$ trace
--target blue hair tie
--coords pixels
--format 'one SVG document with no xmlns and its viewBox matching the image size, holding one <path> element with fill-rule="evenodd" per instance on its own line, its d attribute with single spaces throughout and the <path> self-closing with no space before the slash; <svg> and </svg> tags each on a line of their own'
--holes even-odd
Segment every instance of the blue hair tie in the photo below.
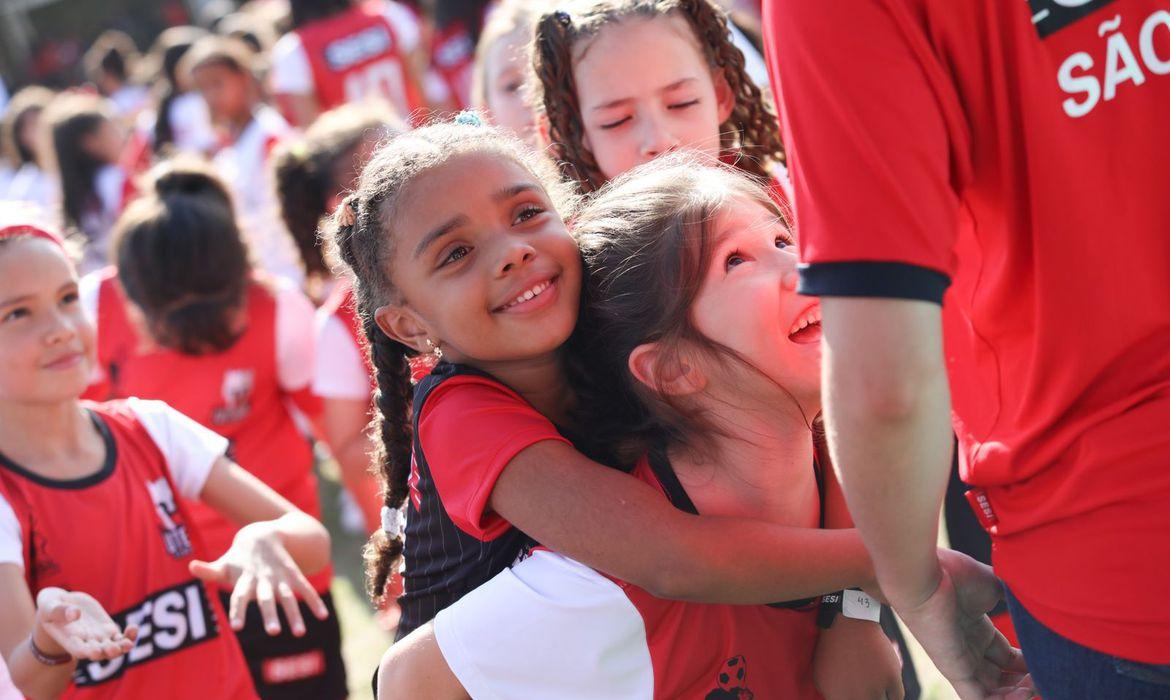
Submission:
<svg viewBox="0 0 1170 700">
<path fill-rule="evenodd" d="M 454 123 L 466 126 L 481 127 L 485 125 L 481 118 L 475 111 L 465 110 L 457 114 L 454 119 Z"/>
</svg>

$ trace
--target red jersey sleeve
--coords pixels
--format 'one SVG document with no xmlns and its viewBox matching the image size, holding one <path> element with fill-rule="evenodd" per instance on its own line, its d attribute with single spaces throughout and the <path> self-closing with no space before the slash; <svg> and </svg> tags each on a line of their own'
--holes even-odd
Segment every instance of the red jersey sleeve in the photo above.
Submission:
<svg viewBox="0 0 1170 700">
<path fill-rule="evenodd" d="M 488 510 L 488 501 L 499 476 L 510 461 L 525 448 L 545 440 L 569 441 L 559 434 L 554 425 L 517 394 L 499 383 L 477 376 L 456 376 L 440 384 L 427 397 L 418 421 L 418 435 L 433 481 L 449 517 L 460 529 L 481 540 L 492 540 L 512 526 Z"/>
<path fill-rule="evenodd" d="M 778 0 L 767 4 L 769 68 L 777 93 L 795 190 L 795 205 L 801 256 L 801 293 L 813 295 L 906 298 L 940 302 L 954 268 L 953 245 L 957 227 L 958 199 L 952 180 L 962 169 L 954 155 L 962 122 L 945 107 L 950 83 L 904 3 L 893 0 L 841 0 L 833 2 Z"/>
</svg>

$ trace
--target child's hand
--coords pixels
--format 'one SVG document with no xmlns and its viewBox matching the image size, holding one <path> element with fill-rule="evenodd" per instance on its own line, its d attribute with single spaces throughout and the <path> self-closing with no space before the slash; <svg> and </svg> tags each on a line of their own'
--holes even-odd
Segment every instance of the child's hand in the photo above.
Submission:
<svg viewBox="0 0 1170 700">
<path fill-rule="evenodd" d="M 34 637 L 37 647 L 46 653 L 54 656 L 67 654 L 75 658 L 97 661 L 112 659 L 127 653 L 133 646 L 138 634 L 138 628 L 132 625 L 121 631 L 101 605 L 91 596 L 82 592 L 71 592 L 59 588 L 51 587 L 43 589 L 38 593 Z"/>
<path fill-rule="evenodd" d="M 814 683 L 826 700 L 902 700 L 904 692 L 901 676 L 901 662 L 892 642 L 888 639 L 878 624 L 869 621 L 852 619 L 838 616 L 831 628 L 821 631 L 814 657 L 813 669 Z"/>
<path fill-rule="evenodd" d="M 305 626 L 297 601 L 299 596 L 311 607 L 316 617 L 323 620 L 328 617 L 328 610 L 320 597 L 310 584 L 282 543 L 279 534 L 266 522 L 257 522 L 246 526 L 238 532 L 229 550 L 215 562 L 192 561 L 190 567 L 192 574 L 205 581 L 225 587 L 232 587 L 228 618 L 233 629 L 238 630 L 244 626 L 247 604 L 255 598 L 268 634 L 274 636 L 282 632 L 276 604 L 283 609 L 293 634 L 299 637 L 305 633 Z"/>
</svg>

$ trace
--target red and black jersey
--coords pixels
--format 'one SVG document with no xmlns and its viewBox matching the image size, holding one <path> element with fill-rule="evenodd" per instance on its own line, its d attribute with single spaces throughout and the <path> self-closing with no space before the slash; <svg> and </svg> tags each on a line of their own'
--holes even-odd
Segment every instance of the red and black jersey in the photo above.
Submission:
<svg viewBox="0 0 1170 700">
<path fill-rule="evenodd" d="M 16 516 L 23 544 L 26 581 L 33 596 L 48 586 L 86 592 L 102 604 L 118 625 L 137 624 L 141 633 L 130 653 L 102 662 L 81 661 L 63 698 L 142 698 L 156 696 L 164 687 L 168 699 L 204 700 L 209 696 L 248 700 L 256 697 L 244 660 L 217 596 L 188 572 L 192 559 L 208 557 L 162 451 L 132 409 L 124 402 L 85 404 L 106 445 L 106 461 L 96 474 L 76 480 L 54 480 L 38 475 L 0 455 L 0 495 Z"/>
<path fill-rule="evenodd" d="M 523 448 L 545 439 L 566 441 L 549 422 L 517 394 L 487 374 L 467 366 L 442 362 L 416 386 L 413 406 L 414 438 L 405 539 L 404 593 L 399 600 L 401 615 L 397 635 L 399 639 L 434 617 L 439 612 L 513 563 L 533 540 L 488 509 L 487 503 L 497 478 L 510 459 Z"/>
</svg>

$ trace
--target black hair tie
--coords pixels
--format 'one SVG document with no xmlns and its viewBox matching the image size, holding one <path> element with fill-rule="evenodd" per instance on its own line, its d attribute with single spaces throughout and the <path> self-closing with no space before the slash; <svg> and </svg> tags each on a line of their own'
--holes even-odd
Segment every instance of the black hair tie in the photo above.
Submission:
<svg viewBox="0 0 1170 700">
<path fill-rule="evenodd" d="M 572 23 L 571 15 L 565 11 L 556 11 L 554 15 L 559 24 L 566 28 L 570 27 Z"/>
</svg>

